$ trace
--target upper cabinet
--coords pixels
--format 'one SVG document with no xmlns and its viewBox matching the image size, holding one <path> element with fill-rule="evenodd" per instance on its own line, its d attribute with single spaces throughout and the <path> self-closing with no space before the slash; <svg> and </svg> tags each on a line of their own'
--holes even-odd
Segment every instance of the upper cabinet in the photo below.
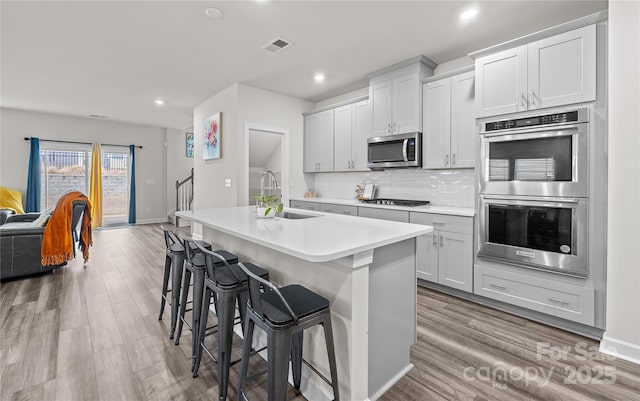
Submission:
<svg viewBox="0 0 640 401">
<path fill-rule="evenodd" d="M 424 57 L 419 57 L 372 74 L 370 80 L 371 124 L 372 129 L 371 136 L 417 132 L 422 132 L 422 117 L 421 80 L 432 75 L 436 64 Z"/>
<path fill-rule="evenodd" d="M 428 82 L 423 85 L 423 100 L 424 104 L 423 117 L 423 168 L 431 169 L 452 168 L 473 168 L 475 164 L 475 140 L 476 132 L 474 110 L 474 87 L 475 75 L 473 70 L 456 75 Z"/>
<path fill-rule="evenodd" d="M 328 172 L 333 171 L 334 163 L 334 109 L 324 111 L 304 116 L 304 172 Z"/>
<path fill-rule="evenodd" d="M 335 129 L 334 134 L 335 138 L 334 149 L 334 171 L 368 171 L 367 162 L 367 139 L 371 134 L 371 123 L 369 101 L 365 100 L 359 102 L 335 108 Z"/>
<path fill-rule="evenodd" d="M 582 28 L 476 59 L 475 65 L 476 71 L 476 117 L 484 117 L 521 111 L 591 101 L 596 99 L 596 28 L 594 24 Z"/>
</svg>

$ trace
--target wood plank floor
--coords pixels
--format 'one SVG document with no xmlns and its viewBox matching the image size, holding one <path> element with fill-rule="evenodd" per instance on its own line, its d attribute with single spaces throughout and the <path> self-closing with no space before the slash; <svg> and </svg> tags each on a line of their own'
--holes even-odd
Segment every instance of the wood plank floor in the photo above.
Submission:
<svg viewBox="0 0 640 401">
<path fill-rule="evenodd" d="M 208 400 L 217 398 L 217 374 L 213 363 L 205 354 L 199 377 L 193 380 L 190 371 L 190 333 L 184 333 L 179 347 L 168 339 L 169 311 L 167 306 L 162 322 L 158 318 L 164 250 L 159 224 L 95 231 L 90 261 L 86 267 L 77 259 L 53 273 L 0 283 L 0 399 L 8 400 Z M 385 401 L 462 400 L 640 400 L 640 366 L 619 360 L 609 361 L 596 352 L 584 359 L 582 349 L 598 348 L 595 341 L 419 287 L 418 294 L 418 341 L 412 350 L 413 369 L 380 399 Z M 266 383 L 263 377 L 250 384 L 248 394 L 251 400 L 266 400 Z M 238 365 L 232 367 L 228 399 L 237 400 Z M 256 371 L 264 369 L 264 362 L 255 357 L 251 361 Z M 241 344 L 238 338 L 234 345 L 235 358 L 239 356 Z M 290 390 L 287 400 L 305 400 Z M 611 380 L 614 384 L 596 384 L 597 380 Z"/>
</svg>

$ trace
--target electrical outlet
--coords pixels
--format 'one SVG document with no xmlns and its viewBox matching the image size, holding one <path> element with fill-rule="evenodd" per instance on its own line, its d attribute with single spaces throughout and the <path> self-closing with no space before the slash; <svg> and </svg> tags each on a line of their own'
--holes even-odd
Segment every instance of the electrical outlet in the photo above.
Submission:
<svg viewBox="0 0 640 401">
<path fill-rule="evenodd" d="M 226 178 L 225 181 L 224 186 L 226 187 L 230 187 L 232 186 L 232 182 L 231 178 Z"/>
</svg>

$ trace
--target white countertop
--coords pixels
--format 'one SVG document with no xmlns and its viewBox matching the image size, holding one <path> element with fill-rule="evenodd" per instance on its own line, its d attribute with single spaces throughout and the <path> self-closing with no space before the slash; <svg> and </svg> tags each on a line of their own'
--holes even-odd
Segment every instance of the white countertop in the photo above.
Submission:
<svg viewBox="0 0 640 401">
<path fill-rule="evenodd" d="M 326 198 L 319 197 L 313 198 L 297 197 L 293 197 L 289 200 L 300 201 L 313 202 L 344 205 L 360 207 L 366 207 L 397 210 L 428 213 L 452 215 L 468 217 L 475 217 L 475 212 L 474 208 L 447 206 L 434 206 L 434 205 L 410 207 L 406 206 L 383 205 L 364 203 L 354 199 L 348 199 Z"/>
<path fill-rule="evenodd" d="M 312 262 L 327 262 L 426 234 L 432 231 L 432 227 L 428 226 L 333 214 L 286 208 L 284 210 L 299 214 L 314 215 L 319 217 L 295 220 L 278 217 L 271 219 L 258 219 L 255 206 L 202 209 L 194 211 L 176 212 L 178 216 L 260 245 Z"/>
</svg>

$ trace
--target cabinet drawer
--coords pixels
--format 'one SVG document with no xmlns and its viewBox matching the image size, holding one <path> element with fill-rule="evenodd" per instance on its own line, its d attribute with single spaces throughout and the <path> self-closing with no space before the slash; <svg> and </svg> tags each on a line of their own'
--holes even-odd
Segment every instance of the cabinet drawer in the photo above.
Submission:
<svg viewBox="0 0 640 401">
<path fill-rule="evenodd" d="M 409 223 L 409 212 L 404 211 L 383 209 L 363 207 L 359 207 L 358 216 L 393 221 Z"/>
<path fill-rule="evenodd" d="M 339 214 L 355 216 L 358 216 L 358 206 L 352 206 L 333 204 L 326 204 L 322 203 L 320 206 L 320 211 L 322 212 Z"/>
<path fill-rule="evenodd" d="M 320 211 L 320 203 L 316 202 L 312 202 L 302 201 L 291 200 L 290 203 L 290 207 L 292 208 L 308 210 L 315 211 Z"/>
<path fill-rule="evenodd" d="M 483 296 L 569 320 L 593 326 L 595 317 L 595 289 L 552 280 L 539 278 L 527 275 L 476 265 L 475 270 L 475 278 L 474 293 Z"/>
<path fill-rule="evenodd" d="M 465 234 L 473 234 L 473 217 L 468 217 L 437 214 L 431 213 L 411 212 L 410 215 L 410 223 L 433 226 L 434 230 L 441 230 Z"/>
</svg>

